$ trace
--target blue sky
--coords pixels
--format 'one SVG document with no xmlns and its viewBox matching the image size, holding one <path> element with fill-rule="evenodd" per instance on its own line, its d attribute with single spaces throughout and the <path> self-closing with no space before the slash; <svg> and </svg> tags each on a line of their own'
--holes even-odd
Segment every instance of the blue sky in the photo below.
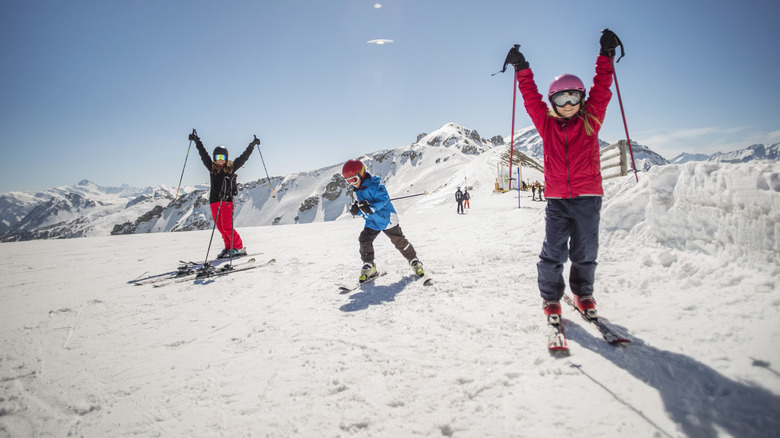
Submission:
<svg viewBox="0 0 780 438">
<path fill-rule="evenodd" d="M 609 27 L 623 39 L 627 54 L 616 67 L 631 139 L 671 158 L 683 151 L 709 153 L 739 149 L 754 143 L 780 143 L 779 31 L 780 1 L 604 1 L 316 0 L 212 1 L 155 0 L 115 1 L 4 1 L 0 18 L 0 151 L 0 192 L 42 190 L 88 179 L 101 186 L 177 186 L 188 147 L 187 136 L 195 127 L 209 150 L 224 144 L 236 157 L 257 134 L 270 175 L 280 175 L 332 165 L 364 153 L 411 144 L 417 136 L 453 121 L 478 131 L 483 138 L 510 135 L 513 85 L 511 74 L 495 75 L 512 43 L 520 44 L 543 91 L 558 73 L 575 73 L 590 87 L 601 28 Z M 613 98 L 600 137 L 610 143 L 626 137 L 617 97 Z M 208 183 L 208 176 L 192 147 L 183 184 Z M 238 174 L 244 182 L 266 176 L 258 155 L 254 154 Z M 519 95 L 515 129 L 531 126 Z M 390 38 L 396 42 L 380 46 L 365 43 L 374 38 Z"/>
</svg>

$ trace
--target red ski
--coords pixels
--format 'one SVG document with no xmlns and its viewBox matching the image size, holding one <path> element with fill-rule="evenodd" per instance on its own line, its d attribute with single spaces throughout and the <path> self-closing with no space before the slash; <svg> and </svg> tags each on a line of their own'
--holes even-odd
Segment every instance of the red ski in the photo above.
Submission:
<svg viewBox="0 0 780 438">
<path fill-rule="evenodd" d="M 585 320 L 597 327 L 605 340 L 609 343 L 615 345 L 625 343 L 630 343 L 632 341 L 622 336 L 610 327 L 606 325 L 597 318 L 590 318 L 588 317 L 576 307 L 571 297 L 565 294 L 562 299 L 578 312 L 582 317 Z"/>
</svg>

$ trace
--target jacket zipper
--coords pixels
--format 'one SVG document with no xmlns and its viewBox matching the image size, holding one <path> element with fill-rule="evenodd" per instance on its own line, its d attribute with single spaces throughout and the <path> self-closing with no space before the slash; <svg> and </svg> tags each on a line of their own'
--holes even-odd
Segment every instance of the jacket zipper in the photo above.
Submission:
<svg viewBox="0 0 780 438">
<path fill-rule="evenodd" d="M 569 146 L 568 135 L 567 127 L 568 121 L 564 121 L 562 127 L 564 132 L 565 144 L 565 153 L 566 175 L 568 192 L 570 199 L 572 197 L 570 176 L 569 153 L 568 155 L 569 150 Z"/>
</svg>

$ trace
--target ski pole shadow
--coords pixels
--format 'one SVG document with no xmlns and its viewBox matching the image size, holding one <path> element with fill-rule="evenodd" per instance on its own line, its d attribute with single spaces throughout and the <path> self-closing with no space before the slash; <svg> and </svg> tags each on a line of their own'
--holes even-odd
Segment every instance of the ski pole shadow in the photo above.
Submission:
<svg viewBox="0 0 780 438">
<path fill-rule="evenodd" d="M 405 277 L 389 285 L 379 285 L 374 282 L 363 286 L 360 292 L 355 293 L 349 296 L 350 301 L 342 306 L 338 309 L 344 312 L 354 312 L 368 309 L 370 306 L 374 306 L 389 302 L 395 301 L 395 297 L 413 280 Z"/>
<path fill-rule="evenodd" d="M 585 348 L 599 354 L 646 384 L 656 389 L 663 400 L 666 410 L 686 436 L 694 438 L 714 437 L 719 435 L 719 428 L 734 436 L 749 438 L 762 438 L 779 435 L 780 425 L 780 397 L 761 387 L 747 383 L 735 381 L 721 374 L 712 368 L 686 355 L 658 349 L 633 336 L 632 343 L 624 347 L 611 346 L 579 326 L 571 325 L 567 327 L 567 338 Z M 596 382 L 606 389 L 604 382 Z M 626 332 L 624 328 L 617 326 L 621 331 Z"/>
</svg>

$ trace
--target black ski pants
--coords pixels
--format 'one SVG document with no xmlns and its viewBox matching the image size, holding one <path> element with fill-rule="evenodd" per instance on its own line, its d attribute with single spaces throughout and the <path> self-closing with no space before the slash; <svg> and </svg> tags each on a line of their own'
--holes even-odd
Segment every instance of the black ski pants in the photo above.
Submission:
<svg viewBox="0 0 780 438">
<path fill-rule="evenodd" d="M 409 261 L 417 257 L 416 252 L 413 246 L 405 237 L 399 225 L 382 231 L 390 238 L 392 243 L 405 258 Z M 379 234 L 380 231 L 365 227 L 359 235 L 359 248 L 361 259 L 364 263 L 374 262 L 374 251 L 373 242 Z"/>
<path fill-rule="evenodd" d="M 572 293 L 580 296 L 593 294 L 595 273 L 597 264 L 599 223 L 602 198 L 595 196 L 582 196 L 568 199 L 547 199 L 545 220 L 546 224 L 544 241 L 537 265 L 538 283 L 542 298 L 546 300 L 561 300 L 565 287 L 563 272 L 565 262 L 569 259 L 571 263 L 569 283 Z"/>
</svg>

